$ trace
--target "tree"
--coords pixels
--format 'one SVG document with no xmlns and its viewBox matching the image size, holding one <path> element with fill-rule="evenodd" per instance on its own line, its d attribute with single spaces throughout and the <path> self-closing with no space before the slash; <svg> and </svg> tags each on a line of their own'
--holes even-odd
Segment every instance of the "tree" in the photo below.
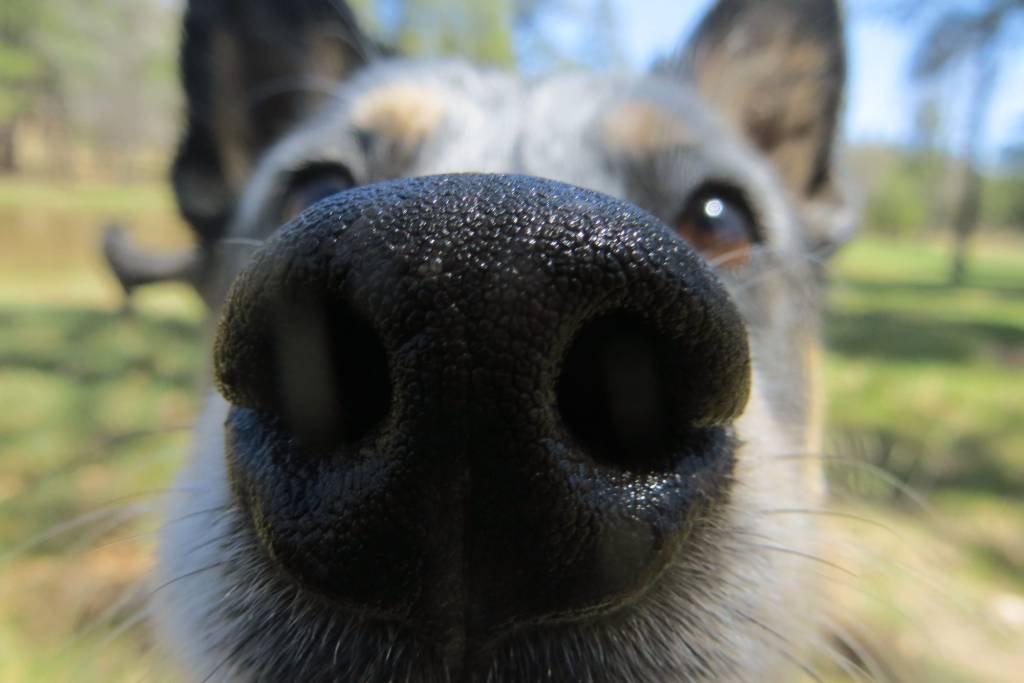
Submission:
<svg viewBox="0 0 1024 683">
<path fill-rule="evenodd" d="M 1017 138 L 1001 150 L 1001 160 L 996 172 L 987 179 L 984 194 L 986 199 L 983 214 L 988 222 L 1007 228 L 1024 229 L 1024 126 L 1021 126 Z"/>
<path fill-rule="evenodd" d="M 175 49 L 179 24 L 177 20 L 178 0 L 0 0 L 0 172 L 18 171 L 18 133 L 29 124 L 47 131 L 47 151 L 62 172 L 71 172 L 69 141 L 74 137 L 107 157 L 126 158 L 125 152 L 164 146 L 172 137 L 176 116 Z"/>
<path fill-rule="evenodd" d="M 581 23 L 593 19 L 593 26 L 611 12 L 607 0 L 598 0 L 598 6 L 593 13 L 571 0 L 406 0 L 348 0 L 373 34 L 402 53 L 416 56 L 435 55 L 457 55 L 475 62 L 507 67 L 518 66 L 534 72 L 555 65 L 572 61 L 562 48 L 543 34 L 541 18 L 555 14 L 571 16 L 574 21 Z M 608 51 L 615 57 L 615 47 L 609 41 L 601 40 L 601 45 L 593 48 Z"/>
<path fill-rule="evenodd" d="M 904 15 L 922 17 L 929 25 L 922 35 L 912 63 L 911 76 L 918 83 L 929 83 L 966 68 L 970 76 L 970 86 L 962 91 L 967 111 L 964 124 L 962 156 L 964 165 L 959 198 L 953 221 L 954 246 L 950 280 L 953 285 L 961 285 L 965 279 L 969 241 L 977 227 L 981 213 L 982 181 L 980 170 L 980 153 L 983 141 L 983 130 L 991 105 L 1002 53 L 1006 48 L 1010 24 L 1024 14 L 1024 0 L 982 0 L 962 5 L 936 1 L 924 2 L 917 1 L 899 4 Z"/>
<path fill-rule="evenodd" d="M 11 173 L 18 169 L 17 140 L 16 134 L 19 121 L 33 106 L 35 100 L 47 91 L 47 86 L 52 84 L 52 67 L 38 50 L 35 38 L 38 27 L 44 24 L 48 15 L 45 0 L 5 0 L 0 12 L 0 173 Z"/>
<path fill-rule="evenodd" d="M 940 97 L 934 94 L 923 96 L 915 113 L 914 134 L 904 171 L 913 175 L 915 188 L 920 192 L 920 201 L 925 203 L 925 227 L 930 228 L 943 224 L 949 219 L 951 204 L 948 198 L 948 187 L 952 169 L 948 161 L 948 155 L 943 151 L 941 136 L 944 120 Z"/>
<path fill-rule="evenodd" d="M 59 23 L 46 32 L 44 50 L 50 60 L 61 65 L 59 87 L 73 134 L 91 149 L 107 171 L 130 176 L 133 153 L 166 149 L 174 142 L 178 124 L 178 90 L 176 76 L 176 47 L 180 23 L 175 5 L 164 0 L 45 0 L 59 10 Z"/>
</svg>

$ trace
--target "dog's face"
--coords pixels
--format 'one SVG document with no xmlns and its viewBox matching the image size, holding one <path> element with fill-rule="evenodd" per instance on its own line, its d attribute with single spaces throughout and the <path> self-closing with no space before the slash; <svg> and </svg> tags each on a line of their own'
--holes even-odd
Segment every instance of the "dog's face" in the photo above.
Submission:
<svg viewBox="0 0 1024 683">
<path fill-rule="evenodd" d="M 817 462 L 816 335 L 820 260 L 849 226 L 835 186 L 833 138 L 844 76 L 839 11 L 832 0 L 720 0 L 679 55 L 640 77 L 570 74 L 532 83 L 456 61 L 418 62 L 383 56 L 338 2 L 220 2 L 190 5 L 183 58 L 190 117 L 174 172 L 177 195 L 204 248 L 196 279 L 218 318 L 213 367 L 217 389 L 200 418 L 193 457 L 173 491 L 160 553 L 155 612 L 165 642 L 197 680 L 606 681 L 766 680 L 798 667 L 816 629 L 813 522 L 797 511 L 818 508 L 823 487 Z"/>
</svg>

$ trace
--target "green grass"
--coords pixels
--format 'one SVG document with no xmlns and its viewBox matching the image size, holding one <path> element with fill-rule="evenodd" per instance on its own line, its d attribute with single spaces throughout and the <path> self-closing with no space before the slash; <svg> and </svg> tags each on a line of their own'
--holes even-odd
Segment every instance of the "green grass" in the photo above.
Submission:
<svg viewBox="0 0 1024 683">
<path fill-rule="evenodd" d="M 889 452 L 887 467 L 922 490 L 964 491 L 1024 498 L 1024 321 L 1024 255 L 1019 244 L 986 243 L 977 248 L 967 287 L 952 290 L 943 284 L 948 259 L 941 245 L 893 242 L 864 238 L 852 245 L 838 260 L 828 329 L 831 424 L 839 432 L 874 435 Z"/>
<path fill-rule="evenodd" d="M 103 307 L 45 305 L 0 307 L 0 460 L 0 667 L 0 681 L 140 681 L 149 666 L 143 654 L 145 635 L 134 630 L 110 643 L 111 619 L 104 619 L 82 636 L 85 625 L 94 623 L 126 588 L 132 587 L 149 567 L 156 516 L 138 514 L 155 508 L 155 494 L 167 486 L 187 449 L 188 429 L 196 409 L 202 353 L 199 338 L 199 310 L 170 313 L 144 306 L 132 317 Z M 46 534 L 71 520 L 88 522 L 51 536 Z M 136 605 L 126 605 L 113 620 L 124 618 Z"/>
<path fill-rule="evenodd" d="M 0 681 L 34 682 L 69 681 L 88 683 L 147 680 L 154 677 L 147 634 L 137 628 L 110 639 L 113 625 L 139 607 L 137 602 L 126 603 L 112 615 L 104 615 L 120 596 L 138 583 L 151 562 L 157 515 L 143 513 L 157 505 L 156 493 L 167 486 L 187 450 L 189 428 L 196 410 L 205 353 L 201 343 L 202 308 L 196 296 L 183 287 L 168 286 L 141 293 L 130 315 L 122 311 L 118 285 L 104 270 L 97 247 L 103 224 L 112 219 L 123 219 L 145 243 L 179 243 L 186 234 L 174 214 L 167 191 L 159 185 L 120 186 L 92 184 L 53 187 L 46 182 L 0 180 L 0 374 Z"/>
<path fill-rule="evenodd" d="M 949 254 L 943 243 L 884 240 L 863 235 L 842 252 L 835 263 L 827 329 L 830 443 L 832 488 L 840 499 L 852 500 L 857 513 L 883 523 L 892 533 L 872 534 L 870 529 L 856 527 L 851 545 L 885 549 L 850 560 L 868 588 L 851 606 L 883 642 L 901 644 L 896 653 L 914 662 L 910 680 L 959 681 L 1011 681 L 1024 664 L 1024 625 L 1005 615 L 1005 605 L 1024 605 L 1024 238 L 984 238 L 975 248 L 966 287 L 946 287 Z M 879 467 L 910 487 L 914 497 L 928 498 L 926 510 L 867 468 L 849 466 L 850 459 Z"/>
<path fill-rule="evenodd" d="M 109 625 L 86 628 L 148 567 L 155 517 L 127 518 L 128 509 L 167 484 L 185 452 L 206 353 L 200 333 L 202 310 L 195 296 L 182 288 L 159 288 L 140 294 L 133 315 L 122 314 L 117 286 L 103 271 L 95 250 L 101 223 L 114 215 L 127 216 L 131 227 L 150 243 L 179 242 L 183 233 L 164 190 L 157 187 L 70 187 L 55 191 L 41 183 L 0 182 L 0 239 L 7 249 L 0 259 L 0 569 L 0 681 L 135 681 L 150 675 L 147 634 L 133 629 L 112 639 Z M 828 330 L 827 380 L 830 390 L 834 490 L 859 514 L 883 522 L 888 532 L 861 525 L 843 531 L 863 546 L 887 548 L 881 562 L 877 553 L 845 558 L 867 581 L 864 599 L 849 598 L 849 607 L 888 648 L 919 668 L 915 681 L 1010 680 L 1024 667 L 1024 631 L 999 625 L 998 607 L 1024 591 L 1024 239 L 985 239 L 977 247 L 966 288 L 944 287 L 947 257 L 943 244 L 886 241 L 864 236 L 853 242 L 836 260 Z M 930 498 L 934 511 L 927 514 L 864 470 L 842 465 L 848 459 L 865 460 L 893 474 Z M 57 536 L 40 536 L 57 525 L 101 508 L 112 512 Z M 899 567 L 923 564 L 930 581 Z"/>
</svg>

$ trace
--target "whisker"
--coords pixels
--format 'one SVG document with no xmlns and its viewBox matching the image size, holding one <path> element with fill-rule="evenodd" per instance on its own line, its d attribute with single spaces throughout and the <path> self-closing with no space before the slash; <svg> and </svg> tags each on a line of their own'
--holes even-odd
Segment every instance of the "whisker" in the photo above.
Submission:
<svg viewBox="0 0 1024 683">
<path fill-rule="evenodd" d="M 791 650 L 794 646 L 792 642 L 781 634 L 775 629 L 770 627 L 754 617 L 739 610 L 730 610 L 732 614 L 754 625 L 787 647 L 777 650 L 780 654 L 803 671 L 806 674 L 819 683 L 824 683 L 822 676 L 808 663 L 793 654 Z"/>
<path fill-rule="evenodd" d="M 196 517 L 216 513 L 222 513 L 230 511 L 234 509 L 231 503 L 224 503 L 226 504 L 217 505 L 198 510 L 196 510 L 183 514 L 164 523 L 163 528 L 168 528 L 172 526 Z"/>
<path fill-rule="evenodd" d="M 191 512 L 165 522 L 155 529 L 131 534 L 100 544 L 90 547 L 88 552 L 94 552 L 117 545 L 145 539 L 160 535 L 173 525 L 194 517 L 213 513 L 230 511 L 232 509 L 229 504 L 225 504 Z"/>
<path fill-rule="evenodd" d="M 757 543 L 743 542 L 746 547 L 776 552 L 804 559 L 828 567 L 844 574 L 854 579 L 861 579 L 860 575 L 855 572 L 832 561 L 822 557 L 792 548 L 776 545 L 769 543 Z M 758 536 L 756 534 L 751 534 L 741 531 L 734 531 L 733 533 L 744 535 Z"/>
<path fill-rule="evenodd" d="M 14 546 L 0 557 L 0 567 L 13 559 L 49 541 L 103 520 L 110 516 L 122 513 L 123 517 L 119 518 L 118 523 L 123 523 L 134 517 L 140 516 L 153 509 L 151 501 L 144 504 L 138 503 L 130 506 L 122 504 L 109 505 L 81 514 L 70 520 L 56 525 L 45 531 L 35 534 L 23 542 Z"/>
<path fill-rule="evenodd" d="M 187 572 L 171 579 L 153 589 L 146 597 L 147 601 L 166 588 L 179 582 L 206 572 L 220 568 L 227 565 L 226 561 L 221 560 Z"/>
<path fill-rule="evenodd" d="M 902 536 L 889 526 L 877 520 L 863 516 L 838 510 L 805 508 L 779 508 L 775 509 L 764 509 L 755 511 L 754 514 L 769 515 L 803 515 L 828 517 L 858 522 L 878 528 L 892 535 L 897 540 L 904 540 Z"/>
<path fill-rule="evenodd" d="M 100 644 L 105 645 L 110 644 L 137 625 L 145 621 L 151 612 L 151 605 L 145 604 L 133 614 L 123 620 L 104 637 Z"/>
<path fill-rule="evenodd" d="M 260 638 L 269 626 L 263 624 L 260 628 L 256 629 L 236 644 L 207 675 L 203 678 L 201 683 L 209 683 L 213 678 L 227 663 L 233 659 L 246 647 L 259 636 Z"/>
<path fill-rule="evenodd" d="M 192 425 L 173 425 L 171 426 L 142 430 L 134 430 L 107 436 L 93 446 L 67 458 L 66 463 L 57 470 L 28 477 L 23 480 L 23 489 L 19 495 L 21 499 L 35 494 L 37 489 L 52 481 L 65 478 L 87 467 L 116 460 L 126 454 L 121 447 L 131 443 L 152 437 L 190 430 Z M 0 504 L 0 510 L 11 502 L 3 500 Z"/>
<path fill-rule="evenodd" d="M 823 629 L 838 639 L 838 643 L 826 645 L 835 656 L 855 667 L 866 674 L 871 681 L 892 681 L 896 680 L 862 642 L 860 638 L 855 637 L 844 627 L 840 624 L 840 620 L 825 613 L 820 623 Z M 849 654 L 842 651 L 849 650 Z"/>
<path fill-rule="evenodd" d="M 770 550 L 785 551 L 789 554 L 796 554 L 838 571 L 847 577 L 855 579 L 850 584 L 827 572 L 814 572 L 819 577 L 853 592 L 888 610 L 897 614 L 908 622 L 913 622 L 912 617 L 897 605 L 868 590 L 863 576 L 856 572 L 845 567 L 837 562 L 792 549 L 762 544 L 753 544 L 740 540 L 742 546 Z M 871 557 L 873 566 L 891 566 L 900 571 L 904 571 L 909 576 L 913 576 L 917 573 L 895 561 L 882 553 L 859 544 L 848 544 Z M 733 535 L 765 538 L 763 534 L 742 530 L 733 531 Z M 940 594 L 940 587 L 933 585 L 936 594 Z M 927 577 L 920 577 L 926 581 Z"/>
<path fill-rule="evenodd" d="M 188 494 L 206 492 L 206 488 L 179 486 L 156 490 L 147 490 L 113 498 L 92 510 L 80 514 L 66 521 L 55 524 L 44 530 L 33 535 L 0 555 L 0 567 L 18 557 L 58 537 L 84 528 L 91 524 L 102 525 L 108 516 L 116 517 L 98 531 L 80 539 L 68 548 L 72 553 L 82 552 L 96 540 L 117 527 L 148 514 L 159 512 L 160 497 L 170 493 L 184 493 Z M 121 542 L 121 538 L 111 542 L 89 547 L 88 552 Z M 138 536 L 143 537 L 152 532 L 141 532 Z M 125 501 L 137 501 L 131 505 Z"/>
<path fill-rule="evenodd" d="M 119 529 L 131 523 L 144 517 L 146 513 L 141 513 L 115 516 L 106 523 L 99 523 L 80 535 L 65 547 L 65 551 L 68 556 L 89 555 L 108 543 L 97 544 L 98 540 Z"/>
<path fill-rule="evenodd" d="M 99 614 L 94 617 L 77 629 L 74 634 L 61 649 L 62 653 L 70 650 L 75 644 L 79 643 L 115 617 L 121 610 L 134 602 L 143 602 L 145 598 L 142 593 L 143 584 L 140 579 L 130 587 L 123 591 L 121 595 Z"/>
<path fill-rule="evenodd" d="M 189 555 L 212 545 L 226 541 L 234 536 L 234 531 L 229 531 L 213 537 L 191 547 L 185 551 L 185 555 Z"/>
<path fill-rule="evenodd" d="M 770 464 L 812 459 L 817 459 L 830 464 L 844 465 L 863 470 L 877 477 L 883 483 L 891 487 L 903 495 L 921 511 L 925 513 L 933 520 L 938 520 L 938 515 L 933 506 L 919 493 L 910 486 L 888 471 L 870 462 L 846 456 L 815 452 L 782 452 L 759 460 L 752 465 L 757 466 Z"/>
</svg>

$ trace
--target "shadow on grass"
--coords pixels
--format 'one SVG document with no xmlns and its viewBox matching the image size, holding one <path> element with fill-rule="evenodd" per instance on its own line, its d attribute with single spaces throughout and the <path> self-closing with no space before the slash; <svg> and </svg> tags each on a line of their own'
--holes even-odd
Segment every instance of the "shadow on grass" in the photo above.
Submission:
<svg viewBox="0 0 1024 683">
<path fill-rule="evenodd" d="M 1019 590 L 1024 590 L 1024 561 L 1019 553 L 1013 553 L 1008 548 L 989 542 L 975 542 L 969 544 L 969 551 L 972 556 L 991 571 L 1011 580 Z"/>
<path fill-rule="evenodd" d="M 67 377 L 85 385 L 100 385 L 134 371 L 146 372 L 154 382 L 176 387 L 194 384 L 196 370 L 199 366 L 198 346 L 200 334 L 198 325 L 180 319 L 67 307 L 47 307 L 28 310 L 0 310 L 0 329 L 6 330 L 0 344 L 0 368 L 33 370 Z"/>
<path fill-rule="evenodd" d="M 1024 329 L 1013 325 L 987 322 L 935 320 L 895 313 L 874 311 L 862 313 L 833 313 L 829 316 L 826 332 L 827 344 L 830 350 L 848 357 L 869 357 L 902 360 L 935 361 L 954 363 L 966 362 L 978 354 L 997 349 L 1024 348 Z"/>
<path fill-rule="evenodd" d="M 969 283 L 961 286 L 954 286 L 947 283 L 925 280 L 901 280 L 897 282 L 887 282 L 847 276 L 836 279 L 835 284 L 841 287 L 854 288 L 866 293 L 889 294 L 896 292 L 919 295 L 934 296 L 952 300 L 959 294 L 978 291 L 997 297 L 1016 301 L 1024 296 L 1024 285 L 1007 285 L 1001 279 L 996 283 L 976 278 Z"/>
<path fill-rule="evenodd" d="M 104 310 L 57 306 L 0 310 L 0 380 L 8 389 L 0 399 L 0 462 L 9 487 L 14 485 L 18 493 L 0 501 L 0 549 L 74 518 L 95 511 L 99 501 L 111 501 L 167 484 L 158 473 L 166 464 L 139 459 L 183 438 L 194 413 L 204 355 L 199 324 L 185 319 L 139 313 L 128 315 Z M 128 461 L 140 465 L 127 474 L 119 468 Z"/>
<path fill-rule="evenodd" d="M 828 464 L 829 481 L 834 492 L 858 499 L 869 499 L 900 506 L 916 507 L 915 498 L 925 498 L 934 493 L 955 492 L 1013 498 L 1024 498 L 1024 473 L 1010 467 L 995 443 L 998 437 L 986 435 L 963 437 L 948 445 L 944 453 L 933 453 L 920 441 L 908 435 L 887 429 L 850 431 L 834 433 L 831 438 L 833 458 Z"/>
</svg>

